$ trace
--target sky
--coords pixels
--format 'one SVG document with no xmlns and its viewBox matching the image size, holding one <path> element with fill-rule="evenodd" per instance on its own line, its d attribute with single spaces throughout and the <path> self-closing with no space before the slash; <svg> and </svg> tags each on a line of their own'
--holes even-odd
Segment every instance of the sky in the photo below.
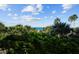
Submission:
<svg viewBox="0 0 79 59">
<path fill-rule="evenodd" d="M 68 17 L 74 14 L 78 14 L 76 15 L 79 16 L 79 4 L 0 4 L 0 22 L 6 25 L 7 26 L 14 26 L 18 24 L 27 25 L 33 27 L 44 27 L 53 25 L 54 19 L 56 19 L 58 16 L 61 20 L 61 22 L 65 22 L 69 24 L 71 23 L 69 22 L 68 21 Z M 78 27 L 79 27 L 79 17 L 75 22 L 75 27 Z M 73 26 L 74 27 L 73 23 L 71 26 Z"/>
</svg>

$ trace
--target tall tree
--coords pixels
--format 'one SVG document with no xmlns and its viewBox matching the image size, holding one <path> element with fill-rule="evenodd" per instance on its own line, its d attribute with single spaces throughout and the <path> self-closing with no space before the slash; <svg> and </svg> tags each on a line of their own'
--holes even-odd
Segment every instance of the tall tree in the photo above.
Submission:
<svg viewBox="0 0 79 59">
<path fill-rule="evenodd" d="M 60 22 L 60 18 L 57 17 L 54 21 L 54 25 L 61 23 Z"/>
<path fill-rule="evenodd" d="M 74 13 L 71 17 L 70 15 L 68 21 L 70 21 L 72 25 L 72 22 L 74 22 L 74 27 L 75 25 L 75 21 L 77 20 L 78 16 L 75 14 Z"/>
<path fill-rule="evenodd" d="M 2 23 L 0 23 L 0 32 L 5 32 L 6 28 L 4 24 Z"/>
<path fill-rule="evenodd" d="M 68 24 L 60 22 L 60 19 L 58 18 L 56 18 L 54 22 L 54 24 L 53 29 L 56 34 L 58 34 L 58 37 L 64 35 L 68 34 L 70 32 L 70 28 Z"/>
</svg>

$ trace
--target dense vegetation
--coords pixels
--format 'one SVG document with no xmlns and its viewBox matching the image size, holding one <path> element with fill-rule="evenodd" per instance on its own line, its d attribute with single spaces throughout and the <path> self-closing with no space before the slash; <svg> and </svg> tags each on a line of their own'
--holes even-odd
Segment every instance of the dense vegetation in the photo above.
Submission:
<svg viewBox="0 0 79 59">
<path fill-rule="evenodd" d="M 50 26 L 44 28 L 44 30 L 39 30 L 41 31 L 36 30 L 29 26 L 18 25 L 11 27 L 6 27 L 4 24 L 0 23 L 0 53 L 15 54 L 55 54 L 66 53 L 70 53 L 68 54 L 73 53 L 79 53 L 79 28 L 71 28 L 70 25 L 62 22 L 61 21 L 59 18 L 56 18 L 54 22 L 54 25 Z M 78 16 L 74 14 L 75 15 L 70 16 L 68 20 L 71 22 L 74 22 L 78 17 Z"/>
</svg>

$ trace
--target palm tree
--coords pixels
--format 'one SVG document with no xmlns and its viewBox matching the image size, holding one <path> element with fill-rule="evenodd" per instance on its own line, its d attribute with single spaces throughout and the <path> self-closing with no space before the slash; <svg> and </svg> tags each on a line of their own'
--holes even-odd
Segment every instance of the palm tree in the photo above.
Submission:
<svg viewBox="0 0 79 59">
<path fill-rule="evenodd" d="M 68 24 L 64 23 L 61 22 L 59 18 L 56 18 L 54 22 L 54 24 L 53 29 L 56 34 L 58 34 L 58 37 L 68 34 L 70 31 L 70 26 Z"/>
<path fill-rule="evenodd" d="M 70 15 L 68 21 L 72 22 L 70 23 L 74 22 L 74 26 L 75 24 L 76 19 L 77 21 L 78 16 L 75 14 L 74 13 L 71 17 Z"/>
<path fill-rule="evenodd" d="M 60 19 L 57 17 L 54 21 L 54 25 L 55 25 L 60 23 Z"/>
<path fill-rule="evenodd" d="M 55 25 L 54 24 L 53 29 L 55 32 L 56 33 L 62 36 L 68 34 L 70 32 L 70 28 L 68 24 L 64 23 L 60 23 L 60 24 Z"/>
</svg>

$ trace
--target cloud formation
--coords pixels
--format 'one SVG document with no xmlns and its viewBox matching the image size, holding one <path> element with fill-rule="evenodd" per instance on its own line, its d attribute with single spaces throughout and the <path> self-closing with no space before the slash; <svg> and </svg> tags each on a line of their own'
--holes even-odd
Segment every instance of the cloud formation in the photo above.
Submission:
<svg viewBox="0 0 79 59">
<path fill-rule="evenodd" d="M 33 12 L 34 10 L 33 6 L 29 5 L 30 6 L 25 6 L 27 7 L 23 8 L 22 12 Z"/>
<path fill-rule="evenodd" d="M 12 11 L 12 9 L 10 8 L 7 9 L 8 11 Z"/>
<path fill-rule="evenodd" d="M 52 14 L 55 14 L 57 12 L 54 10 L 53 9 Z"/>
<path fill-rule="evenodd" d="M 63 10 L 62 13 L 65 13 L 73 7 L 73 5 L 71 4 L 63 4 L 62 6 Z"/>
<path fill-rule="evenodd" d="M 64 10 L 68 10 L 72 8 L 72 4 L 63 4 L 62 6 Z"/>
<path fill-rule="evenodd" d="M 25 15 L 19 17 L 22 17 L 20 18 L 26 21 L 33 22 L 33 21 L 37 21 L 41 20 L 41 18 L 33 17 L 33 15 L 37 15 L 41 13 L 39 12 L 42 12 L 43 8 L 43 5 L 41 4 L 30 4 L 32 5 L 28 5 L 24 7 L 21 11 L 22 12 L 29 12 L 33 14 L 29 15 Z"/>
<path fill-rule="evenodd" d="M 7 4 L 0 4 L 0 10 L 1 10 L 5 11 L 8 6 Z"/>
<path fill-rule="evenodd" d="M 35 4 L 33 5 L 29 5 L 23 8 L 22 11 L 23 12 L 30 12 L 35 15 L 39 14 L 43 9 L 43 8 L 42 4 Z"/>
<path fill-rule="evenodd" d="M 37 18 L 30 15 L 24 15 L 20 17 L 20 19 L 31 22 L 36 21 L 43 20 L 41 18 Z"/>
</svg>

